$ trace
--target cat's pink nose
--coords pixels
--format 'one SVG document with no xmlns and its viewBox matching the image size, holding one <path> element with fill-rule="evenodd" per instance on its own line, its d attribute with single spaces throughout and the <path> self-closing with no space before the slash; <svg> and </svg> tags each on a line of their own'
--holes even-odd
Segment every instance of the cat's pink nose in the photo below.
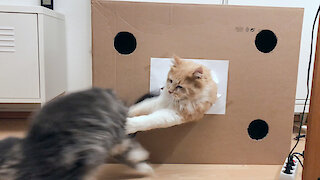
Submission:
<svg viewBox="0 0 320 180">
<path fill-rule="evenodd" d="M 170 94 L 174 92 L 169 90 L 168 91 Z"/>
</svg>

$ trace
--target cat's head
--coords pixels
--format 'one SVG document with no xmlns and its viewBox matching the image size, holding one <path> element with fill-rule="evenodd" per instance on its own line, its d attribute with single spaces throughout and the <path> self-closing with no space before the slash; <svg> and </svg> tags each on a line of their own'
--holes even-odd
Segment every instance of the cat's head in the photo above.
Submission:
<svg viewBox="0 0 320 180">
<path fill-rule="evenodd" d="M 189 61 L 185 61 L 175 56 L 174 59 L 173 64 L 168 74 L 165 91 L 171 96 L 176 100 L 194 99 L 201 95 L 211 77 L 210 70 L 203 66 L 193 62 Z"/>
</svg>

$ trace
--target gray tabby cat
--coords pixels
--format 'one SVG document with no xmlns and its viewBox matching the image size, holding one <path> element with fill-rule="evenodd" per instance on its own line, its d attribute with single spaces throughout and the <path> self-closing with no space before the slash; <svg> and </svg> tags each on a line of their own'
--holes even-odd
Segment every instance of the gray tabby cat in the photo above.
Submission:
<svg viewBox="0 0 320 180">
<path fill-rule="evenodd" d="M 148 152 L 142 148 L 140 144 L 133 139 L 128 137 L 125 132 L 125 126 L 127 114 L 127 108 L 116 97 L 111 90 L 105 90 L 97 88 L 75 93 L 58 98 L 47 104 L 34 116 L 30 129 L 24 139 L 14 138 L 8 138 L 0 142 L 0 180 L 81 180 L 91 178 L 93 173 L 99 166 L 104 164 L 106 159 L 110 156 L 123 163 L 144 173 L 152 173 L 152 168 L 145 162 L 148 157 Z"/>
</svg>

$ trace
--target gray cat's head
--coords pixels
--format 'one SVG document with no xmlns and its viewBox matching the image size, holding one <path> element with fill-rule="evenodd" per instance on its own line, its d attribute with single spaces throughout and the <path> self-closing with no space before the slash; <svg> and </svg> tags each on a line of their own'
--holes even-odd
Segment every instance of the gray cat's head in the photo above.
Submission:
<svg viewBox="0 0 320 180">
<path fill-rule="evenodd" d="M 105 89 L 103 92 L 104 98 L 105 96 L 107 103 L 108 101 L 108 107 L 114 112 L 119 113 L 121 116 L 126 118 L 128 110 L 128 109 L 123 103 L 117 96 L 113 89 Z"/>
</svg>

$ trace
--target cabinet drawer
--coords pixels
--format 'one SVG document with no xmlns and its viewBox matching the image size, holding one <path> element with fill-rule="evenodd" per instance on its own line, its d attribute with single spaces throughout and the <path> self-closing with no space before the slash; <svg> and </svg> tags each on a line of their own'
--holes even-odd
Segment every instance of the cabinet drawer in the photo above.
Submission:
<svg viewBox="0 0 320 180">
<path fill-rule="evenodd" d="M 39 70 L 38 51 L 37 20 L 37 14 L 11 13 L 0 13 L 0 99 L 12 98 L 27 99 L 31 99 L 40 98 Z"/>
</svg>

